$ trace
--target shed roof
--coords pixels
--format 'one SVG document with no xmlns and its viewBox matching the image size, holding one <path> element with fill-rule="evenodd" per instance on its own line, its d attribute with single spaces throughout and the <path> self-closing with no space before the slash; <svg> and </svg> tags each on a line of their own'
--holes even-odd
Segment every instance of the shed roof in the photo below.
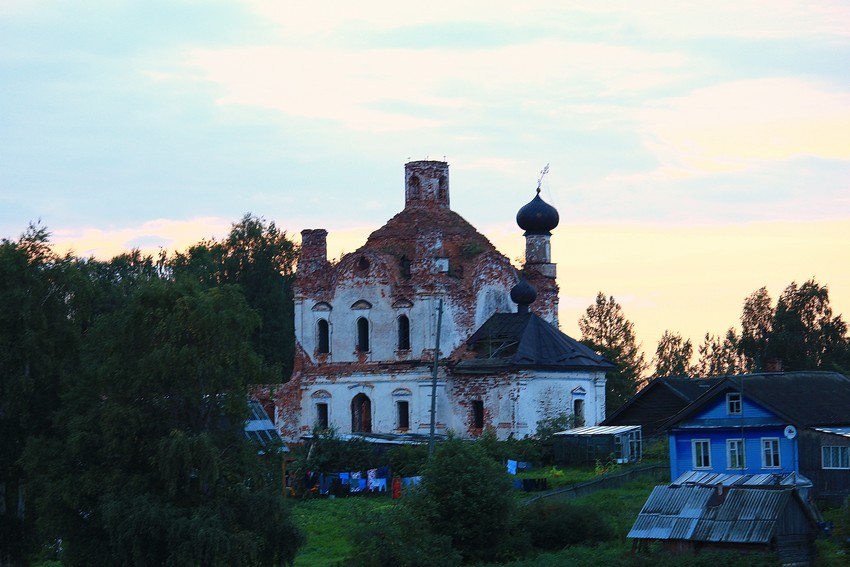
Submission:
<svg viewBox="0 0 850 567">
<path fill-rule="evenodd" d="M 282 444 L 282 439 L 278 430 L 266 413 L 261 404 L 255 400 L 249 400 L 248 404 L 251 415 L 243 427 L 243 432 L 246 439 L 254 441 L 265 447 L 272 443 L 281 443 L 279 450 L 283 452 L 288 452 L 288 448 Z"/>
<path fill-rule="evenodd" d="M 782 490 L 759 488 L 729 488 L 722 499 L 717 497 L 716 489 L 702 486 L 659 486 L 654 489 L 638 516 L 627 537 L 638 539 L 689 540 L 693 541 L 756 544 L 769 544 L 777 529 L 777 524 L 789 506 L 799 506 L 807 518 L 811 519 L 805 508 L 790 488 Z"/>
<path fill-rule="evenodd" d="M 533 313 L 497 313 L 490 317 L 467 341 L 468 348 L 475 353 L 475 358 L 461 361 L 455 369 L 460 372 L 488 371 L 497 368 L 520 367 L 524 368 L 537 367 L 556 369 L 613 369 L 615 365 L 598 354 L 590 348 L 568 336 L 552 325 Z"/>
<path fill-rule="evenodd" d="M 616 435 L 624 433 L 628 433 L 641 430 L 641 426 L 585 426 L 583 427 L 575 428 L 555 433 L 554 435 L 563 436 L 582 436 L 605 435 Z"/>
</svg>

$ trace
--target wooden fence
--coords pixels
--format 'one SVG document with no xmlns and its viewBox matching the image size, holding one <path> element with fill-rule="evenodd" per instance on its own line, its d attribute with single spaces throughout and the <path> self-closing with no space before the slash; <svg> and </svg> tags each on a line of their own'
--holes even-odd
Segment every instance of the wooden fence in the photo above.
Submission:
<svg viewBox="0 0 850 567">
<path fill-rule="evenodd" d="M 528 504 L 545 499 L 572 499 L 601 490 L 615 488 L 622 486 L 638 479 L 652 478 L 660 482 L 669 482 L 670 468 L 668 464 L 650 464 L 631 467 L 622 471 L 606 474 L 591 480 L 567 486 L 552 489 L 522 500 L 522 504 Z"/>
</svg>

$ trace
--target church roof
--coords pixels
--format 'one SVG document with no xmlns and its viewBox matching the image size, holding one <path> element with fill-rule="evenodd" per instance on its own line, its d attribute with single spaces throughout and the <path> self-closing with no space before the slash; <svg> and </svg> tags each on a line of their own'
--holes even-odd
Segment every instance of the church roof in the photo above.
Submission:
<svg viewBox="0 0 850 567">
<path fill-rule="evenodd" d="M 455 368 L 458 372 L 474 373 L 522 368 L 533 368 L 563 370 L 585 369 L 604 370 L 612 369 L 616 366 L 591 349 L 565 334 L 533 313 L 497 313 L 490 317 L 467 341 L 468 348 L 476 354 L 475 358 L 462 360 Z"/>
<path fill-rule="evenodd" d="M 370 234 L 364 248 L 377 250 L 399 257 L 406 255 L 411 258 L 418 255 L 417 244 L 433 246 L 433 252 L 440 252 L 442 256 L 464 260 L 468 260 L 480 253 L 495 251 L 495 247 L 467 221 L 459 214 L 447 208 L 430 208 L 408 207 L 394 216 L 383 226 Z"/>
</svg>

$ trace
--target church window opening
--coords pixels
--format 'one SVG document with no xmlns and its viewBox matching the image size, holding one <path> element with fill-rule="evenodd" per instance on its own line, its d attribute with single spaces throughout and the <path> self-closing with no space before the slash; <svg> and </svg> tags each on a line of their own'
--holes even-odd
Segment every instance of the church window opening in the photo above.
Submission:
<svg viewBox="0 0 850 567">
<path fill-rule="evenodd" d="M 410 325 L 409 318 L 405 315 L 401 315 L 398 319 L 398 350 L 410 350 Z"/>
<path fill-rule="evenodd" d="M 371 433 L 371 402 L 368 396 L 362 393 L 358 393 L 352 400 L 351 405 L 351 412 L 352 424 L 351 429 L 352 433 Z"/>
<path fill-rule="evenodd" d="M 400 400 L 396 402 L 397 414 L 397 429 L 409 429 L 409 402 Z"/>
<path fill-rule="evenodd" d="M 484 425 L 484 409 L 482 400 L 473 400 L 471 405 L 472 415 L 472 427 L 476 429 L 483 429 Z"/>
<path fill-rule="evenodd" d="M 575 424 L 574 427 L 580 427 L 584 426 L 585 422 L 584 407 L 584 399 L 575 399 L 573 403 L 573 412 Z"/>
<path fill-rule="evenodd" d="M 359 273 L 363 274 L 368 272 L 370 265 L 369 260 L 365 257 L 360 257 L 357 264 L 356 268 Z"/>
<path fill-rule="evenodd" d="M 323 319 L 319 319 L 317 323 L 317 352 L 320 353 L 325 354 L 330 352 L 329 345 L 330 347 L 329 338 L 329 325 L 327 320 Z"/>
<path fill-rule="evenodd" d="M 316 403 L 316 419 L 315 424 L 316 428 L 323 430 L 328 429 L 329 425 L 329 421 L 328 404 L 323 402 L 319 403 Z"/>
<path fill-rule="evenodd" d="M 369 321 L 363 317 L 357 318 L 356 328 L 357 336 L 356 349 L 360 352 L 369 352 Z"/>
</svg>

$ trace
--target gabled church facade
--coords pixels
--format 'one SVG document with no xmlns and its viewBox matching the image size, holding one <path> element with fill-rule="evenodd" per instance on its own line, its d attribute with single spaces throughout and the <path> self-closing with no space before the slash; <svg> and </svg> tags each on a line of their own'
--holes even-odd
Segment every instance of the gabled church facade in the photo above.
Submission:
<svg viewBox="0 0 850 567">
<path fill-rule="evenodd" d="M 558 212 L 537 196 L 516 215 L 526 239 L 526 262 L 520 272 L 488 240 L 450 208 L 448 163 L 437 161 L 414 161 L 405 165 L 405 208 L 367 238 L 366 244 L 332 264 L 327 259 L 326 229 L 302 230 L 302 247 L 294 288 L 296 349 L 294 373 L 288 383 L 264 394 L 274 399 L 277 424 L 285 440 L 296 441 L 316 428 L 334 427 L 339 433 L 426 434 L 430 431 L 432 379 L 437 355 L 435 410 L 437 432 L 474 437 L 491 427 L 501 439 L 534 434 L 539 420 L 572 413 L 579 424 L 594 425 L 605 419 L 605 372 L 614 365 L 558 330 L 558 288 L 550 251 L 551 230 L 558 225 Z"/>
</svg>

